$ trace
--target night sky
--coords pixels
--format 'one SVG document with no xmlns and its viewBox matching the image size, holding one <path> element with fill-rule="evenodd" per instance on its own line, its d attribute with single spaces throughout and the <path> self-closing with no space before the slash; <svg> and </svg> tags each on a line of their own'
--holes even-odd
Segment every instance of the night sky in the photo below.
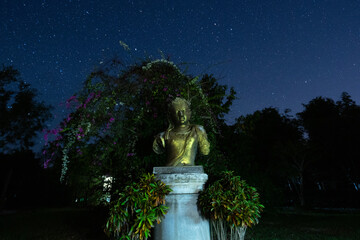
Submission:
<svg viewBox="0 0 360 240">
<path fill-rule="evenodd" d="M 28 1 L 12 0 L 1 0 L 0 11 L 0 64 L 12 65 L 20 71 L 23 79 L 39 90 L 40 99 L 56 107 L 53 112 L 59 121 L 64 117 L 59 103 L 63 102 L 80 89 L 87 75 L 98 66 L 116 56 L 130 64 L 144 57 L 162 58 L 159 49 L 176 64 L 187 63 L 189 67 L 188 73 L 195 75 L 206 73 L 212 73 L 220 79 L 220 83 L 235 87 L 238 97 L 226 119 L 232 124 L 235 118 L 270 106 L 278 108 L 282 112 L 287 108 L 291 109 L 293 115 L 303 110 L 302 103 L 307 103 L 316 96 L 328 97 L 338 100 L 343 91 L 347 91 L 358 104 L 360 100 L 360 1 L 343 0 L 331 1 L 308 1 L 293 0 L 283 1 L 253 0 L 211 1 L 184 0 L 178 1 L 140 1 L 104 0 L 100 1 L 70 0 L 32 0 Z M 131 54 L 125 51 L 119 41 L 126 43 L 131 49 Z"/>
</svg>

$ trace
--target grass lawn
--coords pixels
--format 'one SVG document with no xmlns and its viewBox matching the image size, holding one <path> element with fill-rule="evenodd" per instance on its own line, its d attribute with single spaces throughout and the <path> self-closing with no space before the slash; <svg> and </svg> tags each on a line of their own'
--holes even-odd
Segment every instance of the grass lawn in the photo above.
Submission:
<svg viewBox="0 0 360 240">
<path fill-rule="evenodd" d="M 106 216 L 98 211 L 92 211 L 84 209 L 42 209 L 14 212 L 0 215 L 0 240 L 13 239 L 76 239 L 107 239 L 103 232 L 103 226 Z M 265 213 L 260 220 L 260 224 L 252 228 L 247 230 L 246 236 L 245 240 L 320 240 L 324 239 L 329 240 L 360 240 L 360 212 L 332 212 L 308 211 L 304 212 L 288 211 Z"/>
<path fill-rule="evenodd" d="M 287 239 L 300 240 L 320 240 L 324 239 L 329 240 L 360 240 L 360 212 L 358 211 L 349 212 L 319 211 L 290 211 L 288 210 L 275 213 L 265 213 L 261 219 L 259 224 L 247 231 L 245 239 L 248 240 L 283 240 Z"/>
<path fill-rule="evenodd" d="M 102 229 L 105 220 L 104 215 L 97 211 L 91 211 L 84 209 L 76 209 L 62 208 L 58 209 L 40 209 L 24 211 L 0 215 L 0 240 L 26 239 L 47 239 L 51 240 L 70 239 L 78 240 L 83 239 L 107 239 Z"/>
</svg>

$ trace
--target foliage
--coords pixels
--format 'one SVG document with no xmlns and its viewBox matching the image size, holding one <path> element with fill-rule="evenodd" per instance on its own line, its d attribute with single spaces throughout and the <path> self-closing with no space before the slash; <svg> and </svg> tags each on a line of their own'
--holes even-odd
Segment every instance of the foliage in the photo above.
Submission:
<svg viewBox="0 0 360 240">
<path fill-rule="evenodd" d="M 229 171 L 224 171 L 220 179 L 216 181 L 199 194 L 198 203 L 199 208 L 203 215 L 211 220 L 212 234 L 213 238 L 222 239 L 243 239 L 245 233 L 246 227 L 250 227 L 258 223 L 260 217 L 260 213 L 264 207 L 259 201 L 259 195 L 254 187 L 247 185 L 245 181 L 241 180 L 239 176 L 234 176 L 233 172 Z"/>
<path fill-rule="evenodd" d="M 265 169 L 265 174 L 284 175 L 288 175 L 283 173 L 284 169 L 283 165 L 287 163 L 279 161 L 280 148 L 286 148 L 283 146 L 292 143 L 297 143 L 302 140 L 302 134 L 296 121 L 288 116 L 281 114 L 275 108 L 266 108 L 260 111 L 257 111 L 244 117 L 242 116 L 237 119 L 233 129 L 235 136 L 241 136 L 245 138 L 249 145 L 244 149 L 249 151 L 244 154 L 252 155 L 257 165 L 257 170 Z"/>
<path fill-rule="evenodd" d="M 109 236 L 112 234 L 120 239 L 133 239 L 146 240 L 150 235 L 151 229 L 155 222 L 159 223 L 166 213 L 168 208 L 165 205 L 165 196 L 172 190 L 159 180 L 156 180 L 154 174 L 146 174 L 141 177 L 139 182 L 132 183 L 124 188 L 123 192 L 119 193 L 117 200 L 113 202 L 113 206 L 110 210 L 110 216 L 107 222 L 105 230 Z"/>
<path fill-rule="evenodd" d="M 148 60 L 129 66 L 125 66 L 116 59 L 90 74 L 85 83 L 82 91 L 68 99 L 65 104 L 72 111 L 57 129 L 48 130 L 45 136 L 46 140 L 50 140 L 44 152 L 44 167 L 53 166 L 61 171 L 61 180 L 74 186 L 78 185 L 79 178 L 73 174 L 83 173 L 82 186 L 87 185 L 87 189 L 92 188 L 94 182 L 101 186 L 101 176 L 108 175 L 114 177 L 114 189 L 120 188 L 127 180 L 138 176 L 143 172 L 150 172 L 153 166 L 164 164 L 165 158 L 154 154 L 151 147 L 153 139 L 156 134 L 165 130 L 168 124 L 167 119 L 167 105 L 176 97 L 182 97 L 192 102 L 192 118 L 191 122 L 202 125 L 207 129 L 209 139 L 214 149 L 208 158 L 198 158 L 197 164 L 202 164 L 208 169 L 218 169 L 215 165 L 217 159 L 222 160 L 220 151 L 216 151 L 216 143 L 219 133 L 219 126 L 233 101 L 235 93 L 232 88 L 227 96 L 226 91 L 226 86 L 218 85 L 212 76 L 193 77 L 182 72 L 178 67 L 168 60 L 161 59 L 153 61 Z"/>
<path fill-rule="evenodd" d="M 19 178 L 14 180 L 14 176 L 18 177 L 18 173 L 21 168 L 28 165 L 30 163 L 20 163 L 24 160 L 37 162 L 31 155 L 32 154 L 30 149 L 34 144 L 34 138 L 40 130 L 44 127 L 45 123 L 51 116 L 50 111 L 50 107 L 41 102 L 36 99 L 37 95 L 37 91 L 31 87 L 25 81 L 21 80 L 19 71 L 10 66 L 0 68 L 0 157 L 1 163 L 0 174 L 1 178 L 0 193 L 0 210 L 4 206 L 7 201 L 15 196 L 19 198 L 20 194 L 10 193 L 19 187 L 15 186 L 20 182 Z M 18 164 L 22 165 L 19 169 Z M 21 175 L 21 179 L 25 175 Z M 20 159 L 24 157 L 26 159 Z"/>
<path fill-rule="evenodd" d="M 263 196 L 263 200 L 268 206 L 272 205 L 278 206 L 283 204 L 283 198 L 282 191 L 287 184 L 288 180 L 298 176 L 299 172 L 293 166 L 293 162 L 299 159 L 293 159 L 288 157 L 291 146 L 301 146 L 303 142 L 302 133 L 297 121 L 286 114 L 280 114 L 276 108 L 266 108 L 245 116 L 241 116 L 236 120 L 235 124 L 226 128 L 225 135 L 225 141 L 228 141 L 223 146 L 224 150 L 232 161 L 229 169 L 234 171 L 256 187 Z"/>
<path fill-rule="evenodd" d="M 20 79 L 20 75 L 19 71 L 10 66 L 3 66 L 0 72 L 0 142 L 0 152 L 7 154 L 11 154 L 17 151 L 27 150 L 34 145 L 34 137 L 38 131 L 42 130 L 46 121 L 51 117 L 50 112 L 50 107 L 36 100 L 37 95 L 37 91 L 24 81 Z"/>
<path fill-rule="evenodd" d="M 304 110 L 298 114 L 299 120 L 308 136 L 308 147 L 313 160 L 311 168 L 312 182 L 316 187 L 321 186 L 321 193 L 325 199 L 334 198 L 334 192 L 338 195 L 349 196 L 359 193 L 360 175 L 358 170 L 360 167 L 360 151 L 359 147 L 360 141 L 360 106 L 356 104 L 346 92 L 343 92 L 340 100 L 336 102 L 329 98 L 318 97 L 311 100 L 308 104 L 304 104 Z M 343 198 L 343 204 L 350 201 L 350 197 Z"/>
</svg>

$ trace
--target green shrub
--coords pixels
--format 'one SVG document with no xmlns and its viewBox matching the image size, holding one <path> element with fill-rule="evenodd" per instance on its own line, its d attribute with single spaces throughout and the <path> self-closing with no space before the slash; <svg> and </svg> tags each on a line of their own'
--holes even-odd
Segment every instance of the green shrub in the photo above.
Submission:
<svg viewBox="0 0 360 240">
<path fill-rule="evenodd" d="M 133 239 L 146 240 L 150 235 L 151 228 L 153 227 L 154 222 L 160 223 L 166 213 L 168 208 L 165 205 L 165 196 L 172 191 L 169 187 L 159 180 L 156 180 L 154 174 L 145 174 L 141 177 L 139 182 L 133 183 L 125 187 L 123 192 L 119 193 L 119 198 L 115 200 L 110 210 L 110 216 L 107 222 L 105 230 L 108 236 L 113 235 L 119 239 Z"/>
<path fill-rule="evenodd" d="M 260 217 L 260 213 L 264 207 L 259 201 L 259 195 L 254 187 L 247 185 L 245 181 L 241 180 L 239 176 L 234 176 L 232 171 L 225 171 L 221 173 L 221 178 L 208 186 L 204 191 L 200 192 L 198 199 L 198 206 L 202 214 L 210 220 L 211 224 L 212 239 L 243 239 L 245 234 L 246 228 L 257 224 Z"/>
</svg>

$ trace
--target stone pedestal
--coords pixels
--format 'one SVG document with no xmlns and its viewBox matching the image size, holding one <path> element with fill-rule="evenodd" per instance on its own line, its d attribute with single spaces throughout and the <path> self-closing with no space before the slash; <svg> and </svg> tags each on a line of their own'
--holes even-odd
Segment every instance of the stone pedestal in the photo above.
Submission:
<svg viewBox="0 0 360 240">
<path fill-rule="evenodd" d="M 210 240 L 210 230 L 208 220 L 201 217 L 196 204 L 198 196 L 198 192 L 203 189 L 204 185 L 208 178 L 208 175 L 204 173 L 202 166 L 187 166 L 185 167 L 155 167 L 153 171 L 157 178 L 162 181 L 172 189 L 173 191 L 165 197 L 166 204 L 169 208 L 168 212 L 165 216 L 161 223 L 155 226 L 154 239 L 159 240 Z"/>
</svg>

